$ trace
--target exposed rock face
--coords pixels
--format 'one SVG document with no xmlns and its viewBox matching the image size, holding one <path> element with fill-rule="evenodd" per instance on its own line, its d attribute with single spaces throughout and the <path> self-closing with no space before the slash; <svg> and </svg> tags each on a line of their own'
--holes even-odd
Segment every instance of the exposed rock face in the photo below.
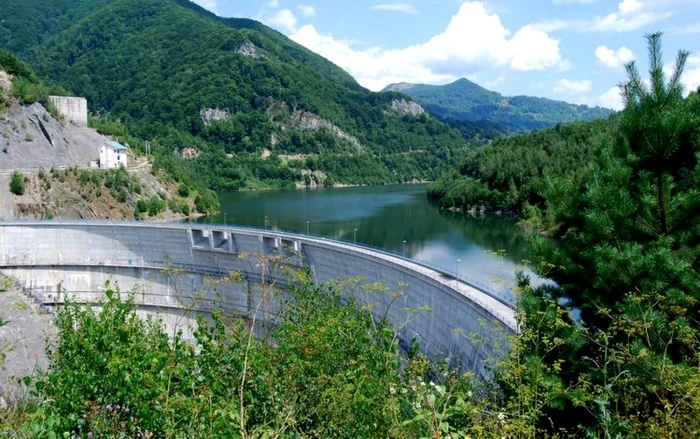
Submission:
<svg viewBox="0 0 700 439">
<path fill-rule="evenodd" d="M 266 58 L 264 55 L 260 54 L 257 48 L 254 44 L 249 41 L 246 41 L 237 48 L 236 52 L 245 56 L 258 59 L 259 58 Z"/>
<path fill-rule="evenodd" d="M 274 102 L 267 111 L 268 117 L 281 123 L 283 129 L 290 128 L 295 128 L 304 131 L 314 131 L 324 129 L 328 130 L 338 139 L 348 142 L 360 153 L 364 148 L 357 138 L 343 131 L 341 128 L 326 120 L 321 118 L 314 114 L 303 110 L 290 110 L 285 102 Z M 277 143 L 276 137 L 273 142 Z"/>
<path fill-rule="evenodd" d="M 205 125 L 209 126 L 213 121 L 223 120 L 227 119 L 230 115 L 228 111 L 216 108 L 202 108 L 200 111 L 200 115 Z"/>
<path fill-rule="evenodd" d="M 190 159 L 198 157 L 199 153 L 200 152 L 196 149 L 191 147 L 186 147 L 181 150 L 180 154 L 183 158 Z"/>
<path fill-rule="evenodd" d="M 400 82 L 402 83 L 398 83 L 392 84 L 386 87 L 383 91 L 389 91 L 402 92 L 406 90 L 408 90 L 415 87 L 415 84 L 408 83 L 406 82 Z"/>
<path fill-rule="evenodd" d="M 90 129 L 72 124 L 63 123 L 53 118 L 40 103 L 35 103 L 29 106 L 22 106 L 13 101 L 0 117 L 0 171 L 10 171 L 14 169 L 27 170 L 37 170 L 42 167 L 46 168 L 66 166 L 88 167 L 90 161 L 99 159 L 99 149 L 107 138 Z"/>
<path fill-rule="evenodd" d="M 407 115 L 418 116 L 426 113 L 422 106 L 413 101 L 408 101 L 405 99 L 395 99 L 392 101 L 391 108 L 392 110 L 399 114 L 404 115 L 409 114 Z"/>
<path fill-rule="evenodd" d="M 342 129 L 328 121 L 319 117 L 312 113 L 300 110 L 295 110 L 290 117 L 290 121 L 293 126 L 301 130 L 313 130 L 328 129 L 336 138 L 347 141 L 355 147 L 358 151 L 362 151 L 363 148 L 359 141 L 355 137 L 344 132 Z"/>
</svg>

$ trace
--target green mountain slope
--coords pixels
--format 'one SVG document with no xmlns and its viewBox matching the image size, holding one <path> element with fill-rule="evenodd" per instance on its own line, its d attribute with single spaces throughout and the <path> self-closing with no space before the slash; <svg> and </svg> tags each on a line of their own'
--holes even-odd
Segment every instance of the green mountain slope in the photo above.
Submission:
<svg viewBox="0 0 700 439">
<path fill-rule="evenodd" d="M 469 152 L 458 167 L 444 174 L 429 186 L 428 195 L 443 207 L 448 209 L 521 212 L 526 205 L 544 206 L 543 194 L 548 178 L 555 176 L 565 178 L 575 184 L 582 184 L 588 175 L 593 158 L 593 145 L 614 139 L 619 123 L 615 117 L 610 119 L 580 122 L 525 134 L 498 139 L 493 143 Z"/>
<path fill-rule="evenodd" d="M 593 108 L 583 105 L 578 105 L 542 98 L 523 96 L 506 97 L 496 92 L 490 91 L 466 79 L 460 79 L 452 83 L 441 86 L 403 83 L 389 85 L 384 91 L 397 91 L 412 97 L 427 110 L 440 117 L 452 121 L 456 127 L 464 124 L 460 122 L 480 122 L 496 125 L 503 133 L 524 132 L 582 120 L 589 120 L 608 117 L 614 111 L 598 107 Z"/>
<path fill-rule="evenodd" d="M 130 134 L 152 141 L 163 166 L 178 175 L 197 175 L 207 179 L 211 187 L 233 189 L 264 180 L 273 185 L 286 185 L 310 176 L 348 183 L 379 183 L 433 178 L 453 160 L 467 144 L 458 133 L 429 115 L 404 114 L 391 109 L 393 101 L 405 98 L 397 93 L 371 93 L 360 86 L 342 69 L 259 23 L 249 20 L 220 18 L 185 0 L 93 0 L 60 1 L 62 8 L 55 8 L 55 0 L 26 0 L 14 6 L 16 14 L 0 31 L 9 49 L 24 55 L 42 77 L 88 99 L 92 112 L 120 121 Z M 19 34 L 35 12 L 45 7 L 56 14 L 50 26 L 39 26 L 39 34 L 28 40 Z M 188 146 L 201 152 L 196 160 L 181 161 L 171 154 Z M 0 0 L 0 9 L 16 1 Z M 273 154 L 269 160 L 262 159 L 262 152 Z"/>
</svg>

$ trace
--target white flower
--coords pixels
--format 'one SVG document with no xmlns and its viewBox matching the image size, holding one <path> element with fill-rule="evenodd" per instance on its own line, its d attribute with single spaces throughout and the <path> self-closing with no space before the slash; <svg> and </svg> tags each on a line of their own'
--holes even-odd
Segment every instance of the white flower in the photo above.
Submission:
<svg viewBox="0 0 700 439">
<path fill-rule="evenodd" d="M 394 387 L 390 387 L 390 392 L 392 395 L 396 393 L 396 389 Z"/>
<path fill-rule="evenodd" d="M 471 398 L 473 394 L 471 393 L 473 392 L 469 391 L 468 390 L 467 395 L 470 399 Z"/>
<path fill-rule="evenodd" d="M 498 415 L 498 420 L 502 422 L 505 421 L 506 416 L 505 415 L 503 412 L 500 412 Z"/>
<path fill-rule="evenodd" d="M 432 381 L 430 381 L 430 385 L 431 387 L 435 387 L 435 383 Z"/>
</svg>

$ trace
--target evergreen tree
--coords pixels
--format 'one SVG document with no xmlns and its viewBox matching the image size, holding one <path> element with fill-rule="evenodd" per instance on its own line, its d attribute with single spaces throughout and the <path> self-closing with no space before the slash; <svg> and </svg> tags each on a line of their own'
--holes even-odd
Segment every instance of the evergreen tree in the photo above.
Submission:
<svg viewBox="0 0 700 439">
<path fill-rule="evenodd" d="M 697 437 L 700 432 L 700 276 L 698 264 L 700 253 L 700 160 L 700 108 L 696 94 L 686 99 L 680 81 L 688 52 L 680 52 L 669 80 L 664 75 L 661 53 L 661 33 L 649 35 L 650 79 L 647 87 L 632 62 L 627 66 L 628 82 L 620 87 L 626 105 L 622 115 L 620 134 L 616 140 L 601 136 L 594 146 L 595 159 L 587 182 L 581 190 L 565 179 L 552 179 L 545 194 L 548 211 L 558 226 L 554 234 L 557 244 L 553 247 L 542 238 L 537 239 L 539 254 L 545 258 L 548 274 L 559 286 L 536 289 L 540 301 L 527 299 L 529 317 L 535 318 L 549 296 L 566 300 L 581 312 L 582 324 L 569 341 L 546 355 L 544 362 L 560 362 L 561 370 L 557 377 L 569 391 L 569 404 L 550 409 L 543 417 L 554 425 L 571 427 L 571 421 L 589 426 L 589 433 L 601 434 L 601 426 L 606 425 L 604 434 L 628 434 L 635 437 Z M 580 392 L 588 393 L 588 402 L 583 402 Z M 562 336 L 552 327 L 552 338 Z"/>
</svg>

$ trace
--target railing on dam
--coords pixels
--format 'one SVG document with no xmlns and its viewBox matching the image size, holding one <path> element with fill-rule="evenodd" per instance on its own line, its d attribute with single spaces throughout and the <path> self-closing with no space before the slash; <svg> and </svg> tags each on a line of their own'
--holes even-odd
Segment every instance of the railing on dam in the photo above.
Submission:
<svg viewBox="0 0 700 439">
<path fill-rule="evenodd" d="M 231 230 L 237 230 L 258 233 L 271 233 L 296 239 L 300 238 L 325 242 L 338 243 L 351 246 L 405 261 L 412 264 L 424 267 L 442 275 L 447 278 L 452 278 L 492 297 L 511 309 L 516 309 L 515 295 L 511 289 L 505 286 L 501 289 L 497 289 L 471 278 L 463 273 L 456 274 L 445 267 L 414 259 L 376 246 L 335 238 L 329 238 L 321 235 L 309 234 L 303 234 L 297 231 L 276 228 L 266 229 L 262 229 L 246 226 L 211 223 L 206 223 L 206 226 L 217 228 L 223 228 Z M 191 225 L 196 227 L 196 223 Z"/>
<path fill-rule="evenodd" d="M 321 282 L 359 277 L 363 283 L 346 289 L 345 293 L 387 317 L 400 331 L 399 337 L 407 344 L 415 338 L 428 355 L 446 357 L 459 366 L 485 374 L 484 360 L 496 354 L 508 334 L 513 334 L 517 327 L 512 303 L 476 284 L 464 281 L 445 271 L 379 249 L 318 237 L 245 227 L 204 224 L 123 222 L 46 221 L 0 222 L 0 272 L 14 278 L 44 303 L 51 304 L 59 300 L 61 291 L 71 292 L 84 302 L 93 302 L 107 279 L 115 280 L 126 289 L 141 291 L 138 297 L 145 310 L 161 309 L 166 323 L 179 324 L 184 317 L 176 310 L 185 310 L 198 296 L 200 311 L 207 312 L 214 301 L 231 312 L 246 315 L 259 311 L 250 305 L 260 294 L 261 277 L 246 255 L 285 255 L 285 264 L 294 269 L 309 267 L 316 281 Z M 208 280 L 222 278 L 233 271 L 244 273 L 244 281 L 239 284 L 226 285 Z M 390 292 L 364 288 L 376 284 L 385 285 Z M 281 306 L 281 302 L 269 304 L 271 309 Z M 186 324 L 194 324 L 195 318 L 185 319 Z M 430 309 L 425 313 L 411 312 L 418 309 Z M 280 277 L 277 273 L 269 272 L 267 276 Z M 475 344 L 475 338 L 481 338 L 481 344 Z"/>
</svg>

